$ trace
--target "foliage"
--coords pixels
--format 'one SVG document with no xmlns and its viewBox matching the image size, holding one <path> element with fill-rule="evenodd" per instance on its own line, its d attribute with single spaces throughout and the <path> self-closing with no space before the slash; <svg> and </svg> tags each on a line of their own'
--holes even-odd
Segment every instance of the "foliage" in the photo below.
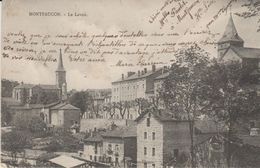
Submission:
<svg viewBox="0 0 260 168">
<path fill-rule="evenodd" d="M 1 96 L 4 97 L 12 97 L 12 92 L 14 87 L 20 84 L 16 81 L 11 81 L 6 79 L 2 79 L 1 82 Z"/>
<path fill-rule="evenodd" d="M 9 107 L 7 105 L 4 101 L 1 101 L 1 126 L 5 126 L 10 124 L 8 123 L 10 123 L 12 118 Z"/>
<path fill-rule="evenodd" d="M 45 122 L 39 117 L 33 116 L 35 117 L 30 118 L 28 125 L 28 129 L 33 133 L 41 132 L 45 131 L 47 127 Z"/>
<path fill-rule="evenodd" d="M 70 104 L 74 105 L 76 107 L 80 108 L 81 112 L 81 114 L 85 114 L 83 113 L 87 111 L 87 109 L 90 109 L 92 104 L 92 99 L 90 95 L 89 96 L 88 92 L 84 91 L 79 91 L 81 92 L 77 92 L 70 96 L 69 100 Z"/>
<path fill-rule="evenodd" d="M 10 151 L 13 158 L 16 158 L 17 153 L 18 153 L 22 152 L 25 147 L 29 144 L 29 137 L 26 136 L 23 132 L 17 131 L 11 131 L 13 132 L 9 132 L 2 135 L 2 149 L 5 150 Z"/>
<path fill-rule="evenodd" d="M 175 118 L 180 119 L 186 118 L 189 122 L 190 135 L 191 139 L 191 161 L 192 167 L 196 167 L 195 166 L 193 147 L 193 143 L 194 121 L 199 114 L 198 112 L 206 105 L 204 100 L 203 95 L 206 89 L 202 81 L 205 74 L 208 70 L 209 62 L 207 55 L 208 54 L 196 45 L 188 48 L 184 48 L 177 51 L 175 55 L 176 61 L 172 65 L 170 74 L 167 78 L 163 84 L 163 89 L 159 93 L 160 96 L 165 103 L 165 107 L 174 113 Z"/>
</svg>

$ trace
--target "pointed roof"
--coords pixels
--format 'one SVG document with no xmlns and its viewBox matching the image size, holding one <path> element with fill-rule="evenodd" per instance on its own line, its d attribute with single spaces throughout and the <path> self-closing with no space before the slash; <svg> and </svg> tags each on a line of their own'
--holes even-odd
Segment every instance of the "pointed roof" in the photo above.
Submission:
<svg viewBox="0 0 260 168">
<path fill-rule="evenodd" d="M 65 71 L 63 64 L 62 56 L 61 52 L 61 48 L 60 50 L 60 54 L 59 58 L 58 67 L 56 71 Z"/>
<path fill-rule="evenodd" d="M 244 42 L 242 38 L 239 36 L 234 23 L 232 16 L 232 14 L 230 14 L 230 17 L 224 33 L 222 37 L 219 41 L 218 43 L 221 43 L 231 41 L 240 42 Z"/>
</svg>

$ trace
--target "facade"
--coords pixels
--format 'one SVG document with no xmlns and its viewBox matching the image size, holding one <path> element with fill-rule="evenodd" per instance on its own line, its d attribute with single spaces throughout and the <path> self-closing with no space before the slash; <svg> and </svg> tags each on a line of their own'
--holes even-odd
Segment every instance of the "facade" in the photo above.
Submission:
<svg viewBox="0 0 260 168">
<path fill-rule="evenodd" d="M 136 130 L 136 126 L 133 126 L 129 127 L 120 127 L 108 130 L 105 132 L 94 133 L 96 134 L 84 140 L 84 150 L 82 156 L 84 158 L 87 160 L 91 161 L 94 163 L 102 163 L 115 167 L 124 167 L 128 168 L 133 167 L 136 165 L 137 155 L 137 151 Z"/>
<path fill-rule="evenodd" d="M 32 84 L 24 84 L 23 82 L 19 85 L 15 87 L 14 88 L 12 94 L 12 98 L 18 101 L 22 104 L 30 103 L 34 100 L 31 99 L 35 99 L 42 94 L 53 94 L 57 96 L 59 100 L 66 100 L 67 96 L 67 91 L 66 76 L 66 72 L 64 68 L 63 63 L 61 52 L 60 50 L 59 62 L 58 63 L 58 67 L 55 73 L 56 73 L 56 85 L 46 85 L 40 84 L 36 85 Z"/>
<path fill-rule="evenodd" d="M 222 37 L 218 42 L 218 55 L 219 61 L 227 62 L 232 61 L 237 61 L 241 62 L 243 66 L 247 69 L 246 76 L 247 76 L 246 81 L 250 81 L 252 83 L 250 84 L 255 84 L 259 85 L 260 73 L 260 48 L 253 48 L 245 47 L 244 45 L 244 41 L 239 35 L 236 28 L 233 20 L 232 15 L 230 17 L 224 33 Z M 250 76 L 253 78 L 248 78 L 248 76 Z"/>
<path fill-rule="evenodd" d="M 103 151 L 103 139 L 100 133 L 90 137 L 84 140 L 84 146 L 83 157 L 88 160 L 95 162 L 104 162 Z"/>
<path fill-rule="evenodd" d="M 163 68 L 156 69 L 155 65 L 152 65 L 152 70 L 148 71 L 147 68 L 143 68 L 145 69 L 141 71 L 136 72 L 138 73 L 132 72 L 128 72 L 126 77 L 123 73 L 121 79 L 116 81 L 112 82 L 112 102 L 132 101 L 138 98 L 143 98 L 147 99 L 151 96 L 153 96 L 154 86 L 154 79 L 160 75 L 162 74 Z"/>
<path fill-rule="evenodd" d="M 142 114 L 136 119 L 137 123 L 137 150 L 138 148 L 137 157 L 137 168 L 157 168 L 164 167 L 173 160 L 181 153 L 188 154 L 190 145 L 190 141 L 189 126 L 188 121 L 174 119 L 169 113 L 157 111 L 158 112 L 151 112 L 147 111 Z"/>
<path fill-rule="evenodd" d="M 53 126 L 59 127 L 70 128 L 75 124 L 79 124 L 80 120 L 80 109 L 67 103 L 60 103 L 54 106 L 49 109 L 49 124 L 51 124 Z"/>
</svg>

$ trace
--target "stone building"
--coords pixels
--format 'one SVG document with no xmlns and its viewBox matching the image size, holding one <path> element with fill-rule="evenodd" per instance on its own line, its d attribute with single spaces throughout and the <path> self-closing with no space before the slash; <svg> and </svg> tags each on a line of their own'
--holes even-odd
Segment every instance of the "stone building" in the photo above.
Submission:
<svg viewBox="0 0 260 168">
<path fill-rule="evenodd" d="M 13 88 L 12 98 L 18 101 L 22 104 L 30 103 L 34 100 L 31 99 L 35 99 L 39 96 L 43 94 L 51 95 L 49 94 L 51 94 L 58 97 L 56 98 L 59 100 L 65 100 L 67 96 L 67 91 L 66 76 L 66 72 L 63 65 L 62 55 L 60 49 L 60 54 L 59 58 L 58 65 L 56 72 L 55 71 L 56 77 L 56 84 L 54 85 L 49 85 L 37 84 L 39 85 L 31 84 L 24 84 L 23 82 L 19 85 Z"/>
<path fill-rule="evenodd" d="M 104 163 L 111 166 L 116 167 L 124 167 L 128 168 L 132 167 L 136 165 L 137 155 L 137 151 L 136 130 L 136 126 L 131 126 L 129 127 L 120 127 L 103 132 L 97 132 L 99 133 L 94 132 L 90 137 L 84 140 L 84 150 L 82 153 L 82 157 L 94 163 Z"/>
<path fill-rule="evenodd" d="M 189 123 L 185 120 L 175 120 L 169 112 L 165 111 L 161 111 L 151 112 L 147 111 L 143 113 L 136 119 L 137 123 L 137 168 L 157 168 L 164 167 L 174 160 L 180 154 L 189 154 L 190 142 Z"/>
<path fill-rule="evenodd" d="M 163 68 L 160 68 L 156 69 L 155 65 L 152 65 L 152 70 L 148 71 L 145 67 L 144 70 L 140 71 L 140 69 L 137 73 L 133 72 L 128 72 L 126 76 L 123 73 L 122 76 L 119 80 L 112 82 L 112 102 L 132 101 L 138 98 L 142 98 L 149 99 L 150 96 L 153 96 L 154 86 L 154 79 L 160 75 L 162 74 Z"/>
<path fill-rule="evenodd" d="M 233 61 L 237 61 L 241 62 L 243 66 L 247 69 L 246 76 L 247 76 L 246 80 L 248 83 L 250 79 L 251 85 L 252 84 L 258 84 L 259 86 L 260 72 L 260 48 L 255 48 L 245 47 L 244 44 L 244 40 L 240 37 L 236 28 L 231 14 L 224 33 L 220 40 L 218 42 L 218 57 L 220 61 L 226 62 Z M 248 76 L 252 77 L 253 78 L 248 78 Z"/>
</svg>

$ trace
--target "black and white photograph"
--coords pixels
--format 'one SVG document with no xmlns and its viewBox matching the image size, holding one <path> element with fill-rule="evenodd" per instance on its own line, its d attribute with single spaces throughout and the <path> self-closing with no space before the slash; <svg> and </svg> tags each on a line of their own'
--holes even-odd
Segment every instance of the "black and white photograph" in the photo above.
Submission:
<svg viewBox="0 0 260 168">
<path fill-rule="evenodd" d="M 260 0 L 43 0 L 4 0 L 1 4 L 1 138 L 1 168 L 260 168 Z"/>
</svg>

